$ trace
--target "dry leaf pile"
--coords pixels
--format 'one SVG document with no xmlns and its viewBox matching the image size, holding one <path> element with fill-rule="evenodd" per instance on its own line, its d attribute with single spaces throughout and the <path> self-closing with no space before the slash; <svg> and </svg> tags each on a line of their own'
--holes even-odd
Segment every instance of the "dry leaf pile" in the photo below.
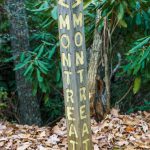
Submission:
<svg viewBox="0 0 150 150">
<path fill-rule="evenodd" d="M 94 147 L 94 150 L 150 150 L 150 113 L 146 112 L 139 112 L 138 114 L 124 115 L 119 115 L 117 110 L 112 109 L 111 114 L 107 116 L 101 123 L 97 123 L 94 119 L 91 120 L 92 138 L 93 143 Z M 67 150 L 67 136 L 66 125 L 66 121 L 63 117 L 53 128 L 48 127 L 44 127 L 40 128 L 36 126 L 32 126 L 12 124 L 7 122 L 0 122 L 0 150 Z"/>
</svg>

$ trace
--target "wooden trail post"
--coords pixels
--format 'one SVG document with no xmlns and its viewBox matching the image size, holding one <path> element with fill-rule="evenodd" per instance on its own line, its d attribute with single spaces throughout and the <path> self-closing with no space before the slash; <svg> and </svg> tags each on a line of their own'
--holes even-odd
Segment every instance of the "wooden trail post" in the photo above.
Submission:
<svg viewBox="0 0 150 150">
<path fill-rule="evenodd" d="M 61 54 L 62 68 L 63 82 L 65 101 L 65 106 L 67 123 L 68 139 L 68 150 L 92 150 L 91 131 L 90 117 L 89 100 L 87 86 L 87 68 L 86 59 L 85 42 L 84 29 L 83 6 L 83 0 L 58 0 L 58 12 L 59 30 L 60 46 Z"/>
</svg>

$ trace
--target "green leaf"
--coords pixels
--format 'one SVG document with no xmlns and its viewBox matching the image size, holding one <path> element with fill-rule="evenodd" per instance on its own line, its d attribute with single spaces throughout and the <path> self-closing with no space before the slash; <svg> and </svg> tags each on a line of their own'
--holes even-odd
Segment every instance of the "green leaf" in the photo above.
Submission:
<svg viewBox="0 0 150 150">
<path fill-rule="evenodd" d="M 43 63 L 39 60 L 35 60 L 34 63 L 35 61 L 35 65 L 39 68 L 42 73 L 47 74 L 48 70 L 47 69 L 44 65 L 45 64 L 41 64 Z"/>
<path fill-rule="evenodd" d="M 40 48 L 37 56 L 38 58 L 42 56 L 44 49 L 44 44 L 42 44 Z"/>
<path fill-rule="evenodd" d="M 48 59 L 51 59 L 55 52 L 56 48 L 56 46 L 55 46 L 50 50 L 49 54 Z"/>
<path fill-rule="evenodd" d="M 84 4 L 84 8 L 85 10 L 88 6 L 92 1 L 93 0 L 84 0 L 83 3 L 84 1 L 83 6 Z"/>
<path fill-rule="evenodd" d="M 142 38 L 143 41 L 140 42 L 134 47 L 128 52 L 130 53 L 135 53 L 137 50 L 138 49 L 140 48 L 144 45 L 148 43 L 150 39 L 150 36 L 146 37 L 143 38 L 145 39 Z"/>
<path fill-rule="evenodd" d="M 37 60 L 38 66 L 43 73 L 47 74 L 48 70 L 48 68 L 46 66 L 42 61 L 38 60 L 38 62 Z"/>
<path fill-rule="evenodd" d="M 57 6 L 55 6 L 51 12 L 51 15 L 54 20 L 57 20 L 58 18 L 58 12 L 57 14 L 58 10 L 57 12 Z"/>
<path fill-rule="evenodd" d="M 49 9 L 49 5 L 47 1 L 45 1 L 44 3 L 43 1 L 43 5 L 42 3 L 38 9 L 30 10 L 31 11 L 37 12 L 40 11 L 44 11 Z"/>
<path fill-rule="evenodd" d="M 49 99 L 49 95 L 47 94 L 45 94 L 44 97 L 44 103 L 46 104 L 47 103 Z"/>
<path fill-rule="evenodd" d="M 44 29 L 45 28 L 49 27 L 50 25 L 54 20 L 50 19 L 52 18 L 50 17 L 44 21 L 40 26 L 40 27 Z"/>
<path fill-rule="evenodd" d="M 38 68 L 36 71 L 37 71 L 37 77 L 39 82 L 43 82 L 43 77 L 42 77 L 40 72 Z"/>
<path fill-rule="evenodd" d="M 141 66 L 137 64 L 136 63 L 135 67 L 132 68 L 134 68 L 133 75 L 137 75 L 138 71 L 139 71 Z"/>
<path fill-rule="evenodd" d="M 38 86 L 38 82 L 34 81 L 36 82 L 33 82 L 33 95 L 35 96 L 37 93 Z"/>
<path fill-rule="evenodd" d="M 135 94 L 138 93 L 139 89 L 140 91 L 141 83 L 141 77 L 136 77 L 134 81 L 133 90 L 134 95 Z"/>
<path fill-rule="evenodd" d="M 23 52 L 20 57 L 20 61 L 23 62 L 25 58 L 25 52 Z"/>
<path fill-rule="evenodd" d="M 54 45 L 52 43 L 45 41 L 43 41 L 45 45 L 52 46 L 50 45 Z"/>
<path fill-rule="evenodd" d="M 4 61 L 4 62 L 8 63 L 6 62 L 10 62 L 16 60 L 17 56 L 13 56 L 9 58 L 5 58 Z"/>
<path fill-rule="evenodd" d="M 127 28 L 127 22 L 126 24 L 125 20 L 121 19 L 119 22 L 119 25 L 125 28 Z"/>
<path fill-rule="evenodd" d="M 141 14 L 139 13 L 137 13 L 136 18 L 136 23 L 137 25 L 141 25 L 142 21 L 141 18 Z"/>
<path fill-rule="evenodd" d="M 60 81 L 61 77 L 60 69 L 57 69 L 56 80 L 58 83 Z"/>
<path fill-rule="evenodd" d="M 28 62 L 24 63 L 20 63 L 15 66 L 14 71 L 18 70 L 24 67 Z"/>
<path fill-rule="evenodd" d="M 139 64 L 147 58 L 150 52 L 150 49 L 148 50 L 149 49 L 145 50 L 143 55 L 139 63 Z"/>
<path fill-rule="evenodd" d="M 47 88 L 43 82 L 40 82 L 39 85 L 40 89 L 41 87 L 42 92 L 46 93 L 47 92 Z"/>
<path fill-rule="evenodd" d="M 23 75 L 26 76 L 29 72 L 33 72 L 34 68 L 33 69 L 33 64 L 31 63 L 27 68 Z"/>
<path fill-rule="evenodd" d="M 124 14 L 124 7 L 122 3 L 120 3 L 118 10 L 118 16 L 117 14 L 118 20 L 121 20 L 123 18 Z"/>
</svg>

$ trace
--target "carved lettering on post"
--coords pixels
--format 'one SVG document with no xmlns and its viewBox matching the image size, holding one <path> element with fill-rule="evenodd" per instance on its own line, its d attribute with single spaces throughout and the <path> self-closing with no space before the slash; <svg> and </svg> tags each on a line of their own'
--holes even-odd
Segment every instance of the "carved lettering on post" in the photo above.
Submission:
<svg viewBox="0 0 150 150">
<path fill-rule="evenodd" d="M 63 84 L 65 100 L 65 106 L 67 123 L 68 133 L 68 150 L 92 150 L 93 148 L 92 146 L 91 135 L 90 114 L 89 105 L 88 91 L 86 87 L 87 85 L 87 66 L 86 61 L 85 40 L 84 29 L 83 4 L 83 0 L 58 0 L 58 14 L 59 30 L 60 46 L 62 66 Z"/>
</svg>

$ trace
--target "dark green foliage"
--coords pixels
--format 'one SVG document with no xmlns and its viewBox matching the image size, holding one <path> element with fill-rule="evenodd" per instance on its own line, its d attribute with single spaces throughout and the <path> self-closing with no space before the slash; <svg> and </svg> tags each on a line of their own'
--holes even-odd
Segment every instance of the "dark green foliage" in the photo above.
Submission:
<svg viewBox="0 0 150 150">
<path fill-rule="evenodd" d="M 132 110 L 136 105 L 136 110 L 143 108 L 143 110 L 147 110 L 147 103 L 142 103 L 143 99 L 145 99 L 145 95 L 150 89 L 147 85 L 149 82 L 149 57 L 150 59 L 149 50 L 149 43 L 150 25 L 149 27 L 150 21 L 150 12 L 149 8 L 150 2 L 145 0 L 139 1 L 136 0 L 132 1 L 128 1 L 108 0 L 106 1 L 104 0 L 102 5 L 98 6 L 102 9 L 102 16 L 110 19 L 109 26 L 110 34 L 115 33 L 112 37 L 112 47 L 110 53 L 110 57 L 113 59 L 112 66 L 116 66 L 113 64 L 117 63 L 115 55 L 116 56 L 119 50 L 123 58 L 121 68 L 119 72 L 116 76 L 115 83 L 113 83 L 111 88 L 112 90 L 112 105 L 119 104 L 122 111 L 127 111 L 131 108 Z M 130 86 L 131 90 L 128 92 Z M 100 25 L 103 23 L 100 21 Z M 147 97 L 147 102 L 149 99 Z M 124 88 L 121 86 L 124 85 Z M 139 105 L 142 107 L 137 106 Z"/>
<path fill-rule="evenodd" d="M 62 99 L 63 99 L 62 95 L 56 94 L 52 96 L 51 95 L 49 100 L 49 98 L 43 102 L 45 103 L 41 104 L 43 105 L 42 110 L 43 114 L 45 114 L 43 117 L 43 118 L 48 124 L 47 119 L 48 118 L 49 118 L 48 121 L 52 121 L 58 117 L 63 116 L 64 112 L 64 103 Z M 54 100 L 53 98 L 54 96 Z"/>
<path fill-rule="evenodd" d="M 129 109 L 127 113 L 132 113 L 138 111 L 149 111 L 150 109 L 150 102 L 148 101 L 144 101 L 142 105 L 140 106 L 134 106 L 134 107 Z"/>
<path fill-rule="evenodd" d="M 45 114 L 46 113 L 51 111 L 48 110 L 54 110 L 46 117 L 50 117 L 55 118 L 60 114 L 57 110 L 55 114 L 55 108 L 51 108 L 56 104 L 61 101 L 61 105 L 63 108 L 63 100 L 62 102 L 63 97 L 53 96 L 53 101 L 48 100 L 50 96 L 51 98 L 51 93 L 56 93 L 56 94 L 62 90 L 61 72 L 60 57 L 59 55 L 58 40 L 55 35 L 58 34 L 57 27 L 57 21 L 52 18 L 57 16 L 55 16 L 56 8 L 54 11 L 52 6 L 51 8 L 50 2 L 41 2 L 38 4 L 34 1 L 27 1 L 27 9 L 29 21 L 30 33 L 30 39 L 31 47 L 30 51 L 21 53 L 20 58 L 15 58 L 11 57 L 10 50 L 10 44 L 8 24 L 7 15 L 5 12 L 3 15 L 3 24 L 1 27 L 2 34 L 2 38 L 3 42 L 0 49 L 4 55 L 1 55 L 1 71 L 4 71 L 3 65 L 7 67 L 6 70 L 7 70 L 9 65 L 12 65 L 11 74 L 12 77 L 12 69 L 13 69 L 12 62 L 15 59 L 20 59 L 20 63 L 17 64 L 14 68 L 14 70 L 24 69 L 24 75 L 29 82 L 31 82 L 33 86 L 33 94 L 36 95 L 40 93 L 41 97 L 40 100 L 45 101 L 42 109 Z M 9 77 L 5 80 L 1 79 L 0 86 L 4 88 L 9 92 L 13 91 L 8 87 Z M 52 26 L 57 29 L 52 30 L 48 27 Z M 52 9 L 52 17 L 50 17 L 49 13 Z M 6 75 L 3 72 L 2 79 Z M 5 35 L 9 35 L 6 39 Z M 63 112 L 59 108 L 58 111 Z M 2 6 L 4 9 L 4 4 Z M 56 23 L 53 25 L 54 21 Z M 43 108 L 48 108 L 44 110 Z M 15 84 L 14 77 L 13 79 Z M 6 19 L 6 24 L 5 22 Z M 8 71 L 7 72 L 8 75 Z"/>
<path fill-rule="evenodd" d="M 142 38 L 133 43 L 133 45 L 134 47 L 130 50 L 129 51 L 126 55 L 126 58 L 129 63 L 125 66 L 124 67 L 124 71 L 128 73 L 128 75 L 132 75 L 130 74 L 136 75 L 134 76 L 140 75 L 144 73 L 149 77 L 149 73 L 150 57 L 150 36 L 148 36 L 143 38 Z"/>
<path fill-rule="evenodd" d="M 42 109 L 43 114 L 48 114 L 43 116 L 44 120 L 46 120 L 46 118 L 51 118 L 50 121 L 55 118 L 59 116 L 63 112 L 60 108 L 60 105 L 62 109 L 63 107 L 63 96 L 58 96 L 60 92 L 61 94 L 62 89 L 61 70 L 61 69 L 59 49 L 58 38 L 57 16 L 57 8 L 55 4 L 51 1 L 42 1 L 38 3 L 34 1 L 27 1 L 26 5 L 27 7 L 27 12 L 29 17 L 30 37 L 31 49 L 28 53 L 20 55 L 20 61 L 21 63 L 16 66 L 16 69 L 19 69 L 21 67 L 27 66 L 27 67 L 24 72 L 24 76 L 30 81 L 28 82 L 32 82 L 33 88 L 33 94 L 35 95 L 41 93 L 42 105 Z M 52 93 L 56 93 L 57 94 L 52 94 Z"/>
<path fill-rule="evenodd" d="M 135 21 L 137 25 L 141 25 L 141 24 L 145 23 L 147 27 L 147 29 L 149 28 L 148 23 L 148 17 L 147 12 L 150 4 L 149 0 L 139 0 L 141 1 L 135 0 L 121 0 L 123 1 L 117 0 L 103 0 L 102 5 L 99 7 L 102 7 L 102 17 L 109 17 L 110 19 L 110 27 L 113 29 L 116 25 L 117 24 L 121 27 L 127 28 L 128 24 L 128 17 L 130 17 L 130 21 L 131 23 L 133 19 Z"/>
</svg>

